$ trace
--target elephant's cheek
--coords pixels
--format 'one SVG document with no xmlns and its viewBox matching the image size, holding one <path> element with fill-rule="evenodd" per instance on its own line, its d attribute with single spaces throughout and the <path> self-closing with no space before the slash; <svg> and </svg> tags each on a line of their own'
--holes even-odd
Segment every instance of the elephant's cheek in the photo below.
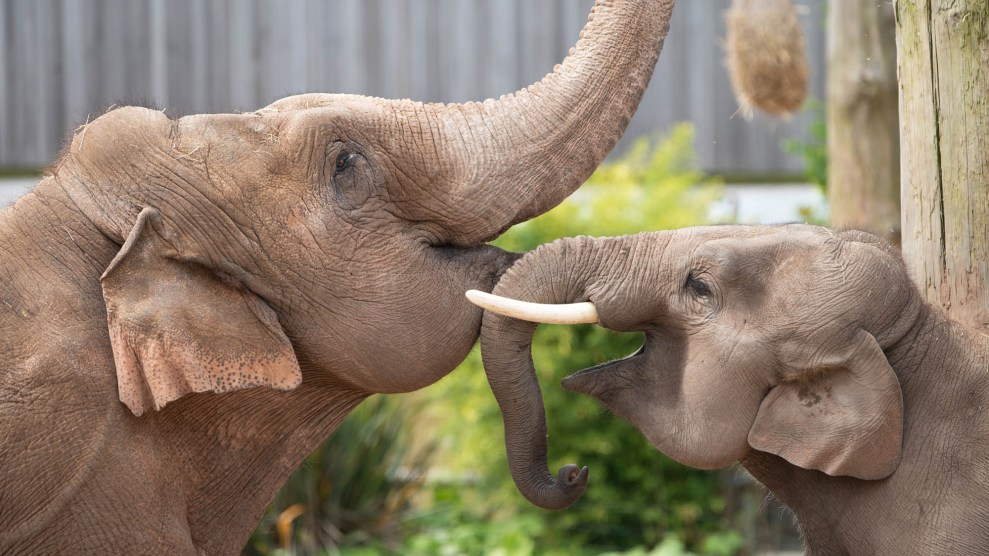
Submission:
<svg viewBox="0 0 989 556">
<path fill-rule="evenodd" d="M 434 383 L 453 370 L 467 355 L 479 335 L 481 311 L 471 306 L 462 293 L 453 298 L 434 294 L 412 305 L 397 303 L 376 305 L 373 311 L 369 306 L 351 309 L 348 314 L 360 316 L 360 320 L 350 320 L 340 335 L 341 342 L 334 348 L 339 354 L 336 359 L 346 362 L 335 369 L 350 384 L 365 392 L 380 393 L 402 393 L 421 389 Z"/>
<path fill-rule="evenodd" d="M 655 448 L 679 463 L 700 469 L 719 469 L 729 466 L 743 456 L 748 449 L 747 432 L 754 417 L 743 407 L 735 407 L 729 404 L 719 408 L 703 404 L 696 404 L 692 407 L 681 398 L 666 395 L 649 388 L 627 388 L 620 390 L 612 390 L 596 395 L 612 411 L 638 428 L 648 442 Z"/>
</svg>

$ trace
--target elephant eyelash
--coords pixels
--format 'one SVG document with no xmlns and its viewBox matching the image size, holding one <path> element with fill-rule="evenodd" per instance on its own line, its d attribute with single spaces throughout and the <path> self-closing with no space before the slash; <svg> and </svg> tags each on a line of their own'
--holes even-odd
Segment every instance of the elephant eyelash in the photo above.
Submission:
<svg viewBox="0 0 989 556">
<path fill-rule="evenodd" d="M 695 271 L 690 271 L 685 282 L 685 287 L 691 290 L 696 295 L 699 297 L 709 297 L 712 293 L 708 284 L 703 280 L 697 277 Z"/>
<path fill-rule="evenodd" d="M 338 174 L 343 172 L 352 167 L 358 155 L 355 154 L 348 151 L 343 151 L 338 156 L 335 163 L 335 173 Z"/>
</svg>

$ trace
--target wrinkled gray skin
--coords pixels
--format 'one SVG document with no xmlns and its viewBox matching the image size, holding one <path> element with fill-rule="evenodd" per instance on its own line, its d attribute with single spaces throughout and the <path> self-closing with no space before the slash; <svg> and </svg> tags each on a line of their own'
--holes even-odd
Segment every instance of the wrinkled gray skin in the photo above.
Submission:
<svg viewBox="0 0 989 556">
<path fill-rule="evenodd" d="M 979 554 L 989 545 L 989 340 L 960 326 L 923 300 L 909 279 L 899 255 L 883 241 L 862 232 L 835 233 L 822 228 L 796 225 L 781 227 L 709 227 L 614 238 L 572 238 L 547 245 L 521 258 L 499 281 L 495 294 L 540 303 L 594 302 L 602 325 L 612 330 L 645 332 L 644 349 L 631 357 L 574 374 L 563 381 L 565 388 L 599 397 L 613 412 L 635 424 L 655 447 L 680 462 L 703 469 L 722 468 L 737 460 L 796 512 L 810 554 Z M 510 466 L 523 494 L 541 487 L 546 478 L 546 428 L 539 388 L 534 377 L 530 352 L 534 324 L 485 313 L 481 341 L 485 367 L 504 414 Z"/>
<path fill-rule="evenodd" d="M 497 101 L 450 106 L 316 93 L 283 99 L 253 114 L 170 117 L 144 108 L 115 109 L 77 131 L 65 153 L 34 191 L 0 215 L 0 553 L 230 554 L 240 551 L 276 490 L 309 452 L 330 434 L 349 411 L 371 393 L 407 392 L 431 384 L 452 370 L 465 356 L 479 334 L 481 313 L 462 297 L 467 288 L 489 289 L 516 256 L 483 245 L 505 229 L 554 207 L 584 181 L 618 140 L 648 84 L 668 27 L 673 0 L 602 0 L 569 58 L 541 83 Z M 552 490 L 556 497 L 577 496 L 583 485 L 566 483 Z"/>
</svg>

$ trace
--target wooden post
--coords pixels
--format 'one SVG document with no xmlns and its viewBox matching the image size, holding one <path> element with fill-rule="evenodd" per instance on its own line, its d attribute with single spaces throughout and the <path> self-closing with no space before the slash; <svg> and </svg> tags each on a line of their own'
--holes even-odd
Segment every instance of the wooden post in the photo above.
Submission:
<svg viewBox="0 0 989 556">
<path fill-rule="evenodd" d="M 872 232 L 897 243 L 900 235 L 900 197 L 899 120 L 897 97 L 895 21 L 891 3 L 866 0 L 832 0 L 829 4 L 828 39 L 827 120 L 828 142 L 828 189 L 831 225 L 838 228 L 854 228 Z"/>
<path fill-rule="evenodd" d="M 902 126 L 902 160 L 903 250 L 913 277 L 928 299 L 946 308 L 956 320 L 977 326 L 989 333 L 989 157 L 989 2 L 985 0 L 900 0 L 896 2 Z"/>
</svg>

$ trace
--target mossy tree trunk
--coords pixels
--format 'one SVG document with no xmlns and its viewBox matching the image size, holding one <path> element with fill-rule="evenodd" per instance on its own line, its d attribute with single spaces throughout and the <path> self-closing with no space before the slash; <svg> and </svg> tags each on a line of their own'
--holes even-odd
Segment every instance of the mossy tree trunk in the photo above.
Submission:
<svg viewBox="0 0 989 556">
<path fill-rule="evenodd" d="M 828 134 L 828 193 L 831 210 L 830 225 L 840 228 L 855 228 L 869 231 L 896 242 L 900 233 L 900 197 L 899 118 L 897 101 L 896 49 L 894 12 L 891 3 L 868 0 L 830 0 L 829 5 L 828 38 L 827 126 Z"/>
<path fill-rule="evenodd" d="M 928 299 L 946 308 L 956 320 L 977 326 L 989 333 L 989 155 L 989 0 L 900 0 L 896 2 L 902 126 L 902 158 L 903 250 L 913 276 Z"/>
</svg>

